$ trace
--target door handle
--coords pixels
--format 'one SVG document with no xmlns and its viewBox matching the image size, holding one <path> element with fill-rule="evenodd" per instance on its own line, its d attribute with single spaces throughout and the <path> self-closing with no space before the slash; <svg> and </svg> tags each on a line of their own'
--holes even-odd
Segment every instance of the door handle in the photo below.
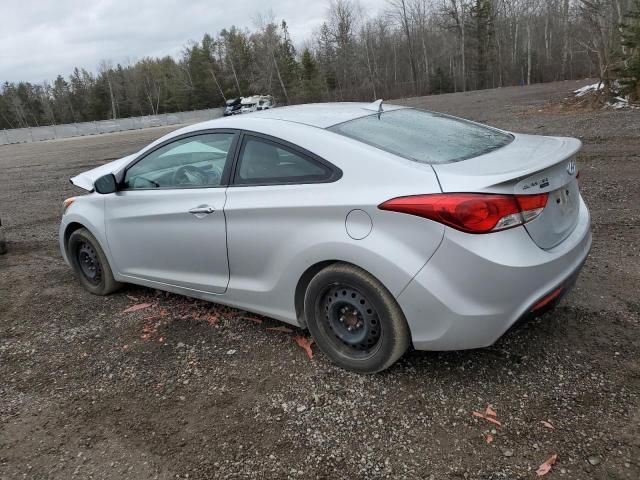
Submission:
<svg viewBox="0 0 640 480">
<path fill-rule="evenodd" d="M 191 209 L 190 208 L 189 213 L 199 215 L 197 214 L 202 214 L 207 215 L 213 213 L 214 213 L 215 209 L 209 206 L 203 205 L 204 206 L 199 206 Z"/>
</svg>

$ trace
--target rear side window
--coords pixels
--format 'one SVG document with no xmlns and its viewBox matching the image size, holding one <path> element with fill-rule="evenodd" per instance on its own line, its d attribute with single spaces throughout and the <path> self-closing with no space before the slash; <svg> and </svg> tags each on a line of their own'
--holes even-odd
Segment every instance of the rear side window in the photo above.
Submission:
<svg viewBox="0 0 640 480">
<path fill-rule="evenodd" d="M 261 138 L 247 136 L 244 140 L 235 177 L 235 184 L 265 184 L 318 182 L 328 180 L 332 175 L 331 169 L 325 165 L 307 156 L 286 147 Z"/>
<path fill-rule="evenodd" d="M 430 164 L 439 164 L 459 161 L 484 154 L 506 145 L 512 141 L 512 136 L 494 129 L 463 120 L 440 114 L 410 108 L 406 108 L 363 117 L 330 127 L 327 129 L 414 161 Z"/>
</svg>

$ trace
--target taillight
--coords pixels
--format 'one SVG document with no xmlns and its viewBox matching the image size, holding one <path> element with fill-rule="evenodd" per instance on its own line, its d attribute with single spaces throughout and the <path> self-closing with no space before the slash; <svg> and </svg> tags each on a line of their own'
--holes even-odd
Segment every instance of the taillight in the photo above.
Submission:
<svg viewBox="0 0 640 480">
<path fill-rule="evenodd" d="M 411 214 L 439 222 L 467 233 L 486 233 L 502 230 L 524 224 L 536 218 L 542 211 L 546 205 L 548 197 L 547 193 L 536 195 L 511 195 L 491 194 L 456 193 L 452 194 L 439 194 L 399 197 L 382 203 L 379 208 L 383 210 Z"/>
<path fill-rule="evenodd" d="M 537 217 L 545 207 L 548 199 L 548 193 L 533 195 L 517 195 L 516 198 L 520 207 L 523 219 L 523 223 L 530 221 Z"/>
</svg>

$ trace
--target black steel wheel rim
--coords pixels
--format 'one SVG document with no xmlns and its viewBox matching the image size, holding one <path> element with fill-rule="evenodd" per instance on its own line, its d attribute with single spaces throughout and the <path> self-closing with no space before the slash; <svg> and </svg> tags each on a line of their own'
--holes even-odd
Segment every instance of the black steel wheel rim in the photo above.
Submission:
<svg viewBox="0 0 640 480">
<path fill-rule="evenodd" d="M 346 349 L 350 355 L 365 356 L 376 350 L 380 342 L 381 336 L 381 324 L 376 310 L 372 303 L 356 289 L 348 285 L 336 284 L 327 289 L 320 299 L 320 306 L 322 317 L 326 326 L 325 330 L 330 340 L 341 350 Z"/>
<path fill-rule="evenodd" d="M 80 244 L 77 251 L 77 260 L 81 271 L 84 277 L 92 284 L 96 285 L 100 283 L 102 278 L 102 271 L 100 261 L 96 251 L 90 243 L 85 241 Z"/>
</svg>

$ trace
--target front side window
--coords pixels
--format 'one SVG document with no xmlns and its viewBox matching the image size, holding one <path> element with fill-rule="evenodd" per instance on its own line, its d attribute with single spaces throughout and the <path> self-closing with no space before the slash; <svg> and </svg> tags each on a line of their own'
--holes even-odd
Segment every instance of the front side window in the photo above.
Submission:
<svg viewBox="0 0 640 480">
<path fill-rule="evenodd" d="M 487 153 L 506 145 L 512 141 L 512 136 L 491 128 L 445 115 L 409 108 L 405 108 L 354 119 L 327 129 L 389 152 L 421 163 L 438 164 L 460 161 Z"/>
<path fill-rule="evenodd" d="M 129 189 L 177 188 L 212 187 L 220 186 L 227 159 L 235 134 L 231 133 L 210 133 L 183 138 L 168 144 L 154 151 L 130 167 L 125 173 L 124 188 Z"/>
<path fill-rule="evenodd" d="M 302 183 L 322 181 L 327 179 L 331 176 L 332 172 L 328 167 L 315 160 L 284 146 L 263 139 L 252 137 L 245 138 L 234 183 L 247 184 Z"/>
</svg>

